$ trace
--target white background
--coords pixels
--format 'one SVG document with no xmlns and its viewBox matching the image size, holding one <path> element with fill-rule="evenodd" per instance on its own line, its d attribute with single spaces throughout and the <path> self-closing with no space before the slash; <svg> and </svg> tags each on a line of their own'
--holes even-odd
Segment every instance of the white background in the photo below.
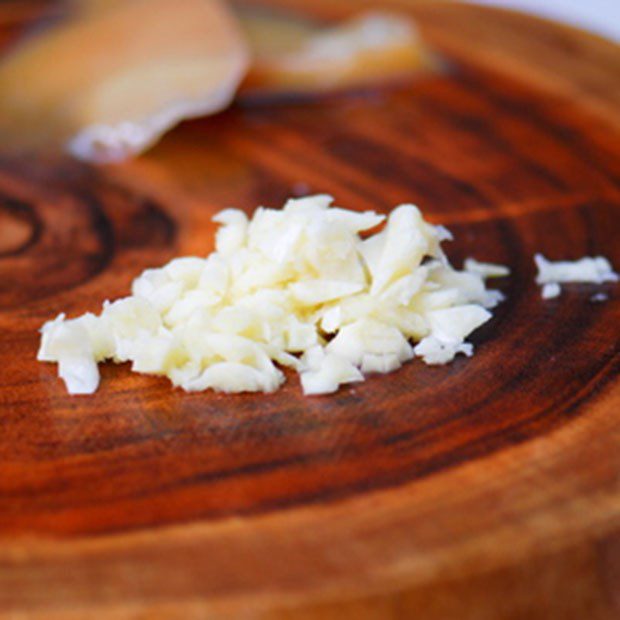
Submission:
<svg viewBox="0 0 620 620">
<path fill-rule="evenodd" d="M 516 9 L 561 21 L 593 32 L 620 43 L 620 0 L 472 0 L 472 3 L 492 5 Z"/>
</svg>

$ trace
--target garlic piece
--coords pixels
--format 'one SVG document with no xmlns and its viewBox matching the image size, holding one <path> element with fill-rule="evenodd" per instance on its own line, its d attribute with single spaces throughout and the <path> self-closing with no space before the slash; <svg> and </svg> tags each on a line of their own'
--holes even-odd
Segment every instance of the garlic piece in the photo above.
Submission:
<svg viewBox="0 0 620 620">
<path fill-rule="evenodd" d="M 602 284 L 608 282 L 617 282 L 620 277 L 613 269 L 610 263 L 606 258 L 601 256 L 593 257 L 584 257 L 575 261 L 561 261 L 553 262 L 549 261 L 541 254 L 536 254 L 534 258 L 538 271 L 536 279 L 537 284 L 542 285 L 541 294 L 542 299 L 549 299 L 557 297 L 561 294 L 561 283 L 585 283 Z"/>
</svg>

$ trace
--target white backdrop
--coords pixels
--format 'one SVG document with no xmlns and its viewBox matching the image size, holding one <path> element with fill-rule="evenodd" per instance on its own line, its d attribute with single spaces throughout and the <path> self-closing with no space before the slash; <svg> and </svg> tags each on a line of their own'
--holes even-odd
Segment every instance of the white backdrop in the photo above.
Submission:
<svg viewBox="0 0 620 620">
<path fill-rule="evenodd" d="M 474 3 L 492 5 L 516 9 L 565 22 L 599 34 L 620 43 L 620 0 L 472 0 Z"/>
</svg>

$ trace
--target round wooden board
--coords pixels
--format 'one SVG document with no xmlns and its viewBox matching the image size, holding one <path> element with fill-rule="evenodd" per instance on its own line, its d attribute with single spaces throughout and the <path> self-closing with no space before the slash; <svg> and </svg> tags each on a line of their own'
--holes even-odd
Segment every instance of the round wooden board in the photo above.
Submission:
<svg viewBox="0 0 620 620">
<path fill-rule="evenodd" d="M 381 5 L 413 12 L 426 38 L 449 60 L 449 72 L 383 91 L 278 105 L 240 105 L 219 116 L 185 124 L 144 157 L 123 166 L 95 170 L 68 160 L 0 159 L 0 613 L 10 617 L 71 618 L 238 618 L 611 619 L 620 616 L 620 287 L 567 286 L 559 299 L 541 301 L 532 256 L 538 250 L 554 260 L 601 253 L 620 267 L 620 53 L 617 47 L 589 35 L 513 13 L 440 2 L 420 3 L 392 0 Z M 509 299 L 475 337 L 476 357 L 434 369 L 414 361 L 392 375 L 374 378 L 331 397 L 303 399 L 296 378 L 272 396 L 188 395 L 171 389 L 166 380 L 132 375 L 126 367 L 104 367 L 101 391 L 91 397 L 68 398 L 54 367 L 35 362 L 40 323 L 64 310 L 70 315 L 98 309 L 103 298 L 126 295 L 133 276 L 176 255 L 209 253 L 213 246 L 213 212 L 232 205 L 251 211 L 258 203 L 278 207 L 289 194 L 329 191 L 346 208 L 386 210 L 403 201 L 417 202 L 433 221 L 450 226 L 456 238 L 447 251 L 457 265 L 466 256 L 508 264 L 514 272 L 501 286 Z M 341 18 L 371 3 L 348 0 L 271 0 L 271 4 L 327 19 Z M 0 6 L 0 34 L 6 42 L 29 11 L 12 12 L 9 5 Z M 606 303 L 592 303 L 591 296 L 602 289 L 610 296 Z"/>
</svg>

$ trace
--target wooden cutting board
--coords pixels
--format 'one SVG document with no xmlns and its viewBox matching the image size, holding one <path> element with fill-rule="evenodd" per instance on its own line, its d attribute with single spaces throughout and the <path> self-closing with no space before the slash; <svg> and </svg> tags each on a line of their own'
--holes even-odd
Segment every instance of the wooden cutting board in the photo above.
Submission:
<svg viewBox="0 0 620 620">
<path fill-rule="evenodd" d="M 610 43 L 579 32 L 513 13 L 440 2 L 420 3 L 392 0 L 381 5 L 413 12 L 424 35 L 447 59 L 447 72 L 387 90 L 306 102 L 238 106 L 219 116 L 185 124 L 144 157 L 123 166 L 96 170 L 68 160 L 26 160 L 0 155 L 0 612 L 10 618 L 239 618 L 610 619 L 620 617 L 620 286 L 568 285 L 559 299 L 541 301 L 532 256 L 538 250 L 554 260 L 602 253 L 620 268 L 620 51 Z M 476 357 L 434 369 L 414 361 L 390 376 L 376 377 L 326 398 L 303 398 L 295 378 L 272 396 L 188 395 L 171 389 L 166 380 L 132 375 L 126 367 L 104 367 L 101 391 L 91 397 L 68 397 L 54 367 L 35 362 L 39 325 L 62 310 L 71 315 L 99 309 L 102 299 L 127 294 L 132 277 L 177 255 L 209 253 L 213 247 L 213 212 L 228 206 L 280 205 L 287 196 L 310 192 L 330 192 L 347 208 L 387 210 L 402 201 L 416 201 L 429 217 L 450 227 L 456 238 L 447 251 L 456 264 L 468 255 L 509 265 L 514 273 L 502 286 L 508 298 L 491 323 L 475 335 Z M 272 0 L 272 4 L 330 21 L 371 3 L 348 0 Z M 30 4 L 0 5 L 0 32 L 5 42 L 34 14 Z M 590 299 L 600 289 L 610 296 L 603 304 Z"/>
</svg>

